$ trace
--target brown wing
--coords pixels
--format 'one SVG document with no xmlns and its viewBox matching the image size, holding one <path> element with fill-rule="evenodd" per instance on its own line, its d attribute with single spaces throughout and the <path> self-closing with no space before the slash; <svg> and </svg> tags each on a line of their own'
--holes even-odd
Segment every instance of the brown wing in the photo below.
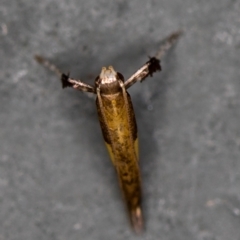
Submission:
<svg viewBox="0 0 240 240">
<path fill-rule="evenodd" d="M 138 163 L 138 148 L 137 127 L 134 113 L 130 97 L 128 93 L 124 96 L 124 92 L 120 92 L 113 95 L 100 95 L 101 99 L 97 98 L 96 102 L 97 106 L 99 119 L 104 139 L 112 162 L 115 167 L 118 174 L 119 181 L 129 212 L 134 229 L 138 231 L 142 228 L 141 203 L 141 186 L 140 173 Z"/>
</svg>

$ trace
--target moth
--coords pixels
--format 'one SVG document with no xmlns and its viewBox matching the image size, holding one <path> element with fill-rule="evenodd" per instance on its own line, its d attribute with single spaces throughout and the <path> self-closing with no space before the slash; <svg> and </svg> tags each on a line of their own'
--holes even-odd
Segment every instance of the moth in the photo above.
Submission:
<svg viewBox="0 0 240 240">
<path fill-rule="evenodd" d="M 161 71 L 160 61 L 165 54 L 178 39 L 182 32 L 178 31 L 171 34 L 163 40 L 159 50 L 154 57 L 150 57 L 148 61 L 129 78 L 125 82 L 123 75 L 115 70 L 112 66 L 102 68 L 100 74 L 96 77 L 94 86 L 85 83 L 81 81 L 69 77 L 69 74 L 64 74 L 53 64 L 39 55 L 35 56 L 36 61 L 57 74 L 61 80 L 63 88 L 70 87 L 83 92 L 89 92 L 96 95 L 96 104 L 100 126 L 102 130 L 103 137 L 113 165 L 115 167 L 118 177 L 120 187 L 124 197 L 133 229 L 138 233 L 142 231 L 144 224 L 141 205 L 141 181 L 139 165 L 138 140 L 136 120 L 131 99 L 127 90 L 135 83 L 143 80 L 157 71 Z"/>
</svg>

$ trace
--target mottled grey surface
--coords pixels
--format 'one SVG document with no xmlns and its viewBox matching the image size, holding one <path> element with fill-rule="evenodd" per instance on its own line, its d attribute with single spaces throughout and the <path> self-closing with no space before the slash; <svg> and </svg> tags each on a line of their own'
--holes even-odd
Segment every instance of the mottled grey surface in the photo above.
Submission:
<svg viewBox="0 0 240 240">
<path fill-rule="evenodd" d="M 44 0 L 40 1 L 23 0 L 13 1 L 1 0 L 0 7 L 0 139 L 0 240 L 90 240 L 94 239 L 107 240 L 133 239 L 162 240 L 240 240 L 240 39 L 240 0 L 194 0 L 176 1 L 172 0 L 134 1 L 121 0 L 113 1 Z M 143 236 L 137 237 L 130 229 L 115 174 L 103 143 L 95 108 L 94 100 L 82 93 L 69 89 L 63 91 L 58 80 L 54 75 L 37 64 L 33 59 L 34 53 L 41 53 L 66 71 L 70 70 L 72 76 L 92 83 L 102 66 L 111 65 L 128 77 L 147 60 L 147 56 L 156 53 L 160 39 L 178 29 L 185 29 L 185 34 L 164 60 L 162 64 L 164 70 L 141 84 L 137 84 L 130 89 L 139 127 L 141 165 L 144 190 L 144 213 L 146 221 L 146 230 Z"/>
</svg>

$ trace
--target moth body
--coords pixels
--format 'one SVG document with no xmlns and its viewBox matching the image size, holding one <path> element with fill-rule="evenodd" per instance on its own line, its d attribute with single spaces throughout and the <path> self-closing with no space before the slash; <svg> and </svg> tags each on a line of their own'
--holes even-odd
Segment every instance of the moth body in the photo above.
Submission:
<svg viewBox="0 0 240 240">
<path fill-rule="evenodd" d="M 137 128 L 135 116 L 130 96 L 126 90 L 137 82 L 141 82 L 154 73 L 161 70 L 160 60 L 176 41 L 182 33 L 182 31 L 176 31 L 167 37 L 154 57 L 151 57 L 147 62 L 125 81 L 122 75 L 114 70 L 112 66 L 107 68 L 103 67 L 98 77 L 96 78 L 94 86 L 90 85 L 79 80 L 70 78 L 68 74 L 63 73 L 53 64 L 39 55 L 35 56 L 36 61 L 46 67 L 60 77 L 63 88 L 70 87 L 83 92 L 89 92 L 97 95 L 96 102 L 99 120 L 104 140 L 112 162 L 117 172 L 119 182 L 128 210 L 133 228 L 138 234 L 143 228 L 143 220 L 141 206 L 141 183 L 139 166 L 138 145 Z"/>
<path fill-rule="evenodd" d="M 107 68 L 109 69 L 103 68 L 99 76 L 96 80 L 97 96 L 96 102 L 100 124 L 107 149 L 118 176 L 119 182 L 129 213 L 132 225 L 136 232 L 142 231 L 143 223 L 141 205 L 141 187 L 140 174 L 138 162 L 138 148 L 137 127 L 131 99 L 124 86 L 124 80 L 122 75 L 118 73 L 111 67 Z"/>
</svg>

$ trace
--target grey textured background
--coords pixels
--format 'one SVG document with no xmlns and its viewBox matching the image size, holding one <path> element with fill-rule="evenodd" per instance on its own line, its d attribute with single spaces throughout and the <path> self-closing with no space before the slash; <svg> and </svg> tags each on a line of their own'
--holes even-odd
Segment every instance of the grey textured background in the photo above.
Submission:
<svg viewBox="0 0 240 240">
<path fill-rule="evenodd" d="M 157 240 L 240 240 L 240 234 L 240 30 L 240 0 L 195 0 L 175 1 L 171 0 L 133 1 L 120 0 L 112 1 L 43 0 L 39 1 L 22 0 L 14 1 L 0 0 L 0 139 L 0 240 L 83 240 L 138 239 Z M 58 80 L 54 75 L 37 64 L 33 59 L 34 53 L 40 53 L 54 62 L 64 71 L 70 71 L 72 76 L 92 83 L 103 66 L 112 65 L 127 78 L 146 61 L 148 55 L 154 54 L 158 48 L 160 40 L 176 29 L 184 29 L 186 33 L 163 61 L 163 71 L 141 84 L 137 84 L 130 89 L 139 129 L 141 165 L 144 191 L 144 213 L 146 221 L 146 230 L 143 236 L 137 236 L 131 231 L 114 172 L 103 142 L 96 113 L 94 100 L 82 93 L 69 89 L 63 91 Z"/>
</svg>

